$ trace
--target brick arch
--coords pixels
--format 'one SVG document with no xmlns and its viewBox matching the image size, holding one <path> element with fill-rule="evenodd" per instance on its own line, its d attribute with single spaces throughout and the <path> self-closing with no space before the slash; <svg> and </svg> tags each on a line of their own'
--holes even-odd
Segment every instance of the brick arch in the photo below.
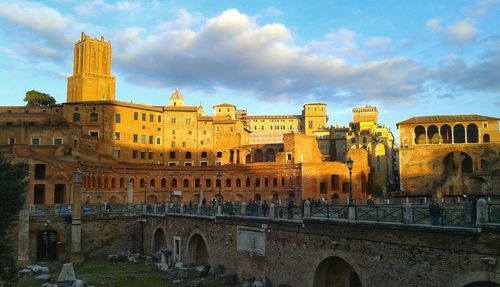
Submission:
<svg viewBox="0 0 500 287">
<path fill-rule="evenodd" d="M 316 287 L 331 286 L 325 284 L 325 280 L 329 280 L 328 275 L 333 275 L 335 280 L 335 275 L 339 276 L 346 275 L 347 271 L 352 271 L 356 274 L 359 281 L 359 285 L 351 285 L 354 286 L 366 286 L 362 283 L 366 281 L 363 277 L 361 266 L 357 265 L 355 261 L 350 259 L 352 256 L 345 251 L 339 250 L 331 251 L 326 253 L 322 253 L 312 257 L 313 259 L 309 265 L 311 269 L 307 276 L 311 276 L 308 281 L 313 282 L 312 286 Z M 339 269 L 335 270 L 340 273 L 331 272 L 331 268 L 338 268 L 339 263 L 344 265 Z M 332 286 L 352 286 L 349 284 L 345 285 L 341 284 L 336 284 Z"/>
<path fill-rule="evenodd" d="M 449 287 L 456 286 L 466 287 L 471 286 L 475 283 L 484 282 L 500 284 L 500 274 L 488 271 L 476 271 L 478 272 L 473 272 L 461 275 L 457 274 L 456 280 L 450 282 Z M 482 286 L 480 285 L 474 285 L 477 286 Z"/>
<path fill-rule="evenodd" d="M 209 243 L 205 234 L 198 230 L 193 230 L 188 237 L 187 244 L 185 250 L 185 260 L 188 265 L 199 264 L 197 265 L 204 264 L 210 264 L 210 251 L 211 249 Z"/>
<path fill-rule="evenodd" d="M 153 254 L 159 251 L 159 249 L 157 248 L 164 249 L 171 249 L 169 243 L 167 236 L 167 232 L 165 230 L 162 226 L 157 226 L 152 234 L 151 239 L 151 245 L 150 253 Z M 161 240 L 158 234 L 162 234 L 163 236 L 163 240 L 165 241 L 161 242 L 158 242 L 158 240 Z M 160 246 L 162 244 L 160 243 L 164 243 L 164 247 Z M 162 232 L 160 233 L 157 232 Z"/>
</svg>

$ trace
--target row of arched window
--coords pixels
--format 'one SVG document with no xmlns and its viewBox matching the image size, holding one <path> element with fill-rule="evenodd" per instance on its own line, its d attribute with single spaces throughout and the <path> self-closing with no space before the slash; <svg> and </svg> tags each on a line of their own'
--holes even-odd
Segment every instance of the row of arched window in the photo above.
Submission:
<svg viewBox="0 0 500 287">
<path fill-rule="evenodd" d="M 478 128 L 476 124 L 471 123 L 465 127 L 465 126 L 461 124 L 457 124 L 452 127 L 446 124 L 438 128 L 436 125 L 431 125 L 426 127 L 419 125 L 414 128 L 414 144 L 442 144 L 465 143 L 479 143 L 479 132 Z M 489 142 L 489 134 L 483 134 L 482 138 L 482 142 Z"/>
<path fill-rule="evenodd" d="M 202 181 L 200 178 L 195 178 L 194 181 L 187 178 L 180 180 L 176 178 L 172 178 L 168 181 L 165 177 L 158 181 L 154 178 L 147 180 L 144 178 L 140 178 L 137 184 L 134 178 L 129 179 L 133 187 L 140 190 L 146 188 L 152 190 L 156 190 L 160 188 L 166 189 L 173 188 L 212 188 L 215 181 L 215 187 L 225 187 L 229 188 L 236 187 L 236 188 L 245 187 L 249 188 L 252 187 L 258 188 L 262 186 L 265 187 L 286 187 L 286 177 L 261 178 L 252 178 L 247 177 L 246 179 L 237 178 L 234 180 L 231 178 L 213 180 L 212 178 L 206 178 Z M 125 189 L 129 186 L 127 181 L 123 176 L 118 180 L 113 177 L 110 181 L 107 177 L 93 176 L 84 176 L 83 187 L 87 189 L 113 189 L 118 188 Z M 293 178 L 289 177 L 288 182 L 288 186 L 292 186 L 298 181 L 298 177 L 295 182 Z"/>
</svg>

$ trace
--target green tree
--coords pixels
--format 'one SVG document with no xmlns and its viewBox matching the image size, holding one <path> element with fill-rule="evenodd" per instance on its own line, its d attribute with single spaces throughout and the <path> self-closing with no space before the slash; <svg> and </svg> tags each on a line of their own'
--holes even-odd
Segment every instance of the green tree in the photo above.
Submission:
<svg viewBox="0 0 500 287">
<path fill-rule="evenodd" d="M 17 234 L 12 234 L 12 229 L 25 200 L 28 182 L 26 179 L 29 173 L 27 164 L 23 163 L 13 164 L 0 156 L 0 286 L 3 281 L 8 282 L 14 279 L 17 273 L 12 246 L 12 238 L 17 238 Z"/>
<path fill-rule="evenodd" d="M 25 96 L 24 101 L 27 102 L 27 106 L 45 106 L 54 105 L 56 102 L 56 100 L 48 94 L 43 93 L 35 90 L 29 90 L 31 91 L 27 91 Z"/>
</svg>

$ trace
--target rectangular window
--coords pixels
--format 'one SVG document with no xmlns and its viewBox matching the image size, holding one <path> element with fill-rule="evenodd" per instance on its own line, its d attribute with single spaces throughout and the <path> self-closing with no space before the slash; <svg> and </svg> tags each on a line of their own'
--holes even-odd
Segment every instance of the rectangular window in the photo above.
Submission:
<svg viewBox="0 0 500 287">
<path fill-rule="evenodd" d="M 192 162 L 185 162 L 185 164 L 183 165 L 188 166 L 192 166 Z"/>
<path fill-rule="evenodd" d="M 15 137 L 12 137 L 8 138 L 8 143 L 9 145 L 13 145 L 16 144 L 16 138 Z"/>
<path fill-rule="evenodd" d="M 92 137 L 99 137 L 99 131 L 89 131 L 89 135 Z"/>
<path fill-rule="evenodd" d="M 170 159 L 175 159 L 176 154 L 173 150 L 171 153 L 170 151 Z"/>
<path fill-rule="evenodd" d="M 191 119 L 192 118 L 188 117 L 186 119 L 186 125 L 190 125 L 191 123 Z"/>
<path fill-rule="evenodd" d="M 161 145 L 161 138 L 160 137 L 156 137 L 156 145 Z"/>
<path fill-rule="evenodd" d="M 153 136 L 149 136 L 149 144 L 153 144 L 154 141 L 154 137 Z"/>
<path fill-rule="evenodd" d="M 40 138 L 32 138 L 31 141 L 31 145 L 40 145 L 41 141 L 40 143 Z"/>
<path fill-rule="evenodd" d="M 133 115 L 134 119 L 134 120 L 138 120 L 138 112 L 134 112 L 134 117 Z"/>
<path fill-rule="evenodd" d="M 175 124 L 176 123 L 176 119 L 177 118 L 173 117 L 171 119 L 171 124 Z"/>
<path fill-rule="evenodd" d="M 142 113 L 142 121 L 146 121 L 146 113 Z"/>
<path fill-rule="evenodd" d="M 168 166 L 175 166 L 178 164 L 175 162 L 170 162 L 169 161 Z"/>
<path fill-rule="evenodd" d="M 349 182 L 343 182 L 342 185 L 342 192 L 345 193 L 349 193 Z"/>
<path fill-rule="evenodd" d="M 175 135 L 175 130 L 172 130 L 172 135 Z"/>
<path fill-rule="evenodd" d="M 146 144 L 146 135 L 141 135 L 141 142 L 142 144 Z"/>
<path fill-rule="evenodd" d="M 182 142 L 182 147 L 186 147 L 186 142 Z"/>
<path fill-rule="evenodd" d="M 162 118 L 161 115 L 158 115 L 157 118 L 157 122 L 160 123 L 161 123 Z"/>
<path fill-rule="evenodd" d="M 152 160 L 153 158 L 153 152 L 148 152 L 148 159 Z"/>
<path fill-rule="evenodd" d="M 121 115 L 119 114 L 115 114 L 115 123 L 120 123 L 121 121 Z"/>
<path fill-rule="evenodd" d="M 116 158 L 120 158 L 121 154 L 121 150 L 117 149 L 115 150 L 114 151 L 114 157 Z"/>
<path fill-rule="evenodd" d="M 311 121 L 308 122 L 308 127 L 311 128 L 313 127 L 313 122 Z"/>
<path fill-rule="evenodd" d="M 200 166 L 208 166 L 208 162 L 206 161 L 201 161 L 200 164 Z"/>
<path fill-rule="evenodd" d="M 115 132 L 115 139 L 116 141 L 120 141 L 121 136 L 120 132 Z"/>
<path fill-rule="evenodd" d="M 133 143 L 138 143 L 138 134 L 133 134 Z"/>
<path fill-rule="evenodd" d="M 331 189 L 334 191 L 338 191 L 339 189 L 339 175 L 331 175 Z"/>
<path fill-rule="evenodd" d="M 144 161 L 145 157 L 145 153 L 143 150 L 141 153 L 141 159 L 143 159 Z"/>
<path fill-rule="evenodd" d="M 137 158 L 138 154 L 138 150 L 133 150 L 132 153 L 132 158 L 135 159 Z"/>
<path fill-rule="evenodd" d="M 151 114 L 149 116 L 149 121 L 152 122 L 154 121 L 154 116 L 155 115 Z"/>
<path fill-rule="evenodd" d="M 53 138 L 53 145 L 62 145 L 63 143 L 63 138 Z"/>
<path fill-rule="evenodd" d="M 171 143 L 171 147 L 174 148 L 175 148 L 175 141 L 172 141 Z"/>
</svg>

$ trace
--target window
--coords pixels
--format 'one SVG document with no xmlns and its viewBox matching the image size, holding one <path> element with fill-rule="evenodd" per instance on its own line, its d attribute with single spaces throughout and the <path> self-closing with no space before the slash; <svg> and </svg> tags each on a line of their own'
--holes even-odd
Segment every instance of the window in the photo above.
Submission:
<svg viewBox="0 0 500 287">
<path fill-rule="evenodd" d="M 133 115 L 134 119 L 134 120 L 138 120 L 138 112 L 134 112 L 134 117 Z"/>
<path fill-rule="evenodd" d="M 133 143 L 138 143 L 138 134 L 133 134 Z"/>
<path fill-rule="evenodd" d="M 142 144 L 146 144 L 146 135 L 141 135 L 141 142 Z"/>
<path fill-rule="evenodd" d="M 73 113 L 73 122 L 80 122 L 80 113 Z"/>
<path fill-rule="evenodd" d="M 138 154 L 138 150 L 133 150 L 132 153 L 132 159 L 137 159 Z"/>
<path fill-rule="evenodd" d="M 148 159 L 151 160 L 153 159 L 153 152 L 148 152 Z"/>
<path fill-rule="evenodd" d="M 8 143 L 9 145 L 13 145 L 16 144 L 16 138 L 15 137 L 12 137 L 8 138 Z"/>
<path fill-rule="evenodd" d="M 246 181 L 245 185 L 246 187 L 250 187 L 251 186 L 251 182 L 250 178 L 247 178 Z"/>
<path fill-rule="evenodd" d="M 149 136 L 149 144 L 153 144 L 154 141 L 154 137 L 153 136 Z"/>
<path fill-rule="evenodd" d="M 182 147 L 186 147 L 186 142 L 184 140 L 182 143 Z"/>
<path fill-rule="evenodd" d="M 331 189 L 334 191 L 338 191 L 339 189 L 339 175 L 331 175 Z"/>
<path fill-rule="evenodd" d="M 183 182 L 183 186 L 184 188 L 188 188 L 189 186 L 189 180 L 188 179 L 184 179 Z"/>
<path fill-rule="evenodd" d="M 169 161 L 168 166 L 175 166 L 178 164 L 175 162 L 170 162 Z"/>
<path fill-rule="evenodd" d="M 219 127 L 215 127 L 215 132 L 218 132 L 216 133 L 220 132 L 220 131 Z"/>
<path fill-rule="evenodd" d="M 40 138 L 32 138 L 31 141 L 31 145 L 40 145 L 41 143 Z"/>
<path fill-rule="evenodd" d="M 115 114 L 115 123 L 121 123 L 121 115 L 119 114 Z"/>
<path fill-rule="evenodd" d="M 188 117 L 186 119 L 186 125 L 190 125 L 191 123 L 191 119 L 192 118 Z"/>
<path fill-rule="evenodd" d="M 351 142 L 352 144 L 356 143 L 356 139 L 355 138 L 351 138 Z"/>
<path fill-rule="evenodd" d="M 172 141 L 171 143 L 171 147 L 174 148 L 175 148 L 175 141 Z"/>
<path fill-rule="evenodd" d="M 146 121 L 146 113 L 142 113 L 141 117 L 142 115 L 142 121 Z"/>
<path fill-rule="evenodd" d="M 154 121 L 154 116 L 155 115 L 151 114 L 149 116 L 149 121 L 152 122 Z"/>
<path fill-rule="evenodd" d="M 264 183 L 265 187 L 268 187 L 269 185 L 269 179 L 267 178 L 265 178 L 265 182 Z"/>
<path fill-rule="evenodd" d="M 171 124 L 176 124 L 176 119 L 177 118 L 173 117 L 171 119 Z"/>
<path fill-rule="evenodd" d="M 184 166 L 192 166 L 192 162 L 186 162 L 185 161 Z"/>
<path fill-rule="evenodd" d="M 35 180 L 44 179 L 45 179 L 46 173 L 46 165 L 44 164 L 35 164 L 34 171 L 35 171 L 34 178 Z"/>
<path fill-rule="evenodd" d="M 223 152 L 219 151 L 217 153 L 217 158 L 222 158 L 222 153 Z"/>
<path fill-rule="evenodd" d="M 229 179 L 226 179 L 226 187 L 231 187 L 231 179 L 227 178 Z"/>
<path fill-rule="evenodd" d="M 205 151 L 201 153 L 201 157 L 203 158 L 207 158 L 207 151 L 206 153 Z"/>
<path fill-rule="evenodd" d="M 141 151 L 141 159 L 144 160 L 145 158 L 145 152 L 143 151 Z"/>
<path fill-rule="evenodd" d="M 174 178 L 174 180 L 173 178 L 171 183 L 173 188 L 177 188 L 177 179 Z M 175 164 L 174 165 L 175 167 Z"/>
<path fill-rule="evenodd" d="M 119 141 L 121 136 L 120 133 L 121 132 L 115 132 L 115 140 L 118 141 Z"/>
<path fill-rule="evenodd" d="M 363 143 L 367 143 L 367 138 L 365 137 L 362 138 Z"/>
<path fill-rule="evenodd" d="M 276 187 L 277 187 L 278 183 L 277 179 L 275 176 L 273 179 L 273 186 Z"/>
<path fill-rule="evenodd" d="M 205 181 L 205 187 L 210 188 L 211 186 L 211 179 L 209 178 L 208 177 Z"/>
<path fill-rule="evenodd" d="M 256 187 L 260 187 L 260 180 L 261 179 L 257 178 L 255 180 L 255 185 Z"/>
<path fill-rule="evenodd" d="M 53 138 L 53 145 L 62 145 L 63 143 L 63 138 Z"/>
<path fill-rule="evenodd" d="M 97 122 L 98 120 L 98 114 L 94 112 L 92 113 L 91 113 L 90 117 L 92 122 Z"/>
<path fill-rule="evenodd" d="M 242 179 L 238 178 L 236 180 L 236 187 L 241 187 L 241 180 Z"/>
<path fill-rule="evenodd" d="M 308 127 L 311 128 L 313 127 L 313 122 L 312 121 L 308 121 Z"/>
<path fill-rule="evenodd" d="M 202 185 L 200 185 L 200 180 L 201 179 L 197 178 L 195 180 L 195 187 L 198 188 Z"/>
<path fill-rule="evenodd" d="M 175 135 L 175 130 L 172 130 L 172 135 Z"/>
<path fill-rule="evenodd" d="M 89 131 L 89 135 L 92 137 L 99 137 L 99 131 Z"/>
<path fill-rule="evenodd" d="M 120 158 L 121 154 L 121 150 L 117 149 L 115 150 L 114 151 L 114 157 L 116 158 Z"/>
<path fill-rule="evenodd" d="M 191 159 L 192 154 L 190 153 L 192 152 L 186 152 L 185 157 L 187 159 Z"/>
<path fill-rule="evenodd" d="M 483 137 L 483 143 L 487 143 L 490 142 L 490 138 L 489 134 L 484 134 Z"/>
<path fill-rule="evenodd" d="M 345 193 L 349 193 L 349 182 L 343 182 L 342 185 L 342 192 Z"/>
<path fill-rule="evenodd" d="M 206 161 L 200 161 L 200 166 L 208 166 L 208 162 Z"/>
<path fill-rule="evenodd" d="M 156 137 L 156 145 L 161 145 L 161 138 L 160 137 Z"/>
<path fill-rule="evenodd" d="M 173 151 L 171 152 L 170 153 L 170 159 L 175 159 L 176 155 L 177 154 Z"/>
<path fill-rule="evenodd" d="M 157 122 L 160 123 L 161 123 L 162 117 L 161 119 L 161 115 L 158 115 L 157 118 Z"/>
<path fill-rule="evenodd" d="M 488 123 L 487 122 L 483 122 L 482 126 L 484 127 L 482 128 L 488 128 Z"/>
</svg>

